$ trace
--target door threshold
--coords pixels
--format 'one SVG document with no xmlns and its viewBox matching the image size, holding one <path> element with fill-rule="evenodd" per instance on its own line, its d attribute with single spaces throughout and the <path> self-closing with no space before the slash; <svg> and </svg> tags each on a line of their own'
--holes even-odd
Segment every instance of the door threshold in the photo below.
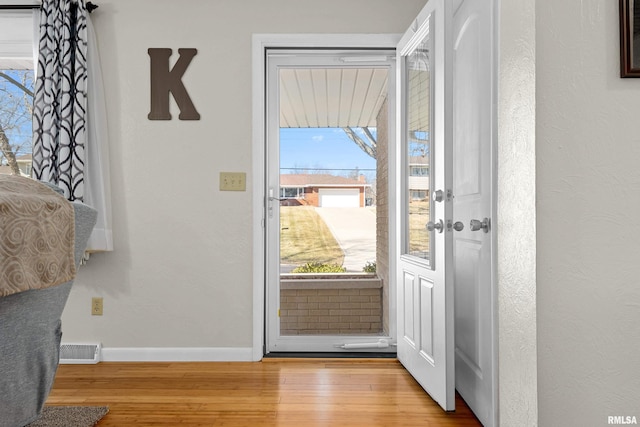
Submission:
<svg viewBox="0 0 640 427">
<path fill-rule="evenodd" d="M 380 352 L 346 352 L 342 353 L 332 352 L 271 352 L 264 355 L 263 358 L 321 358 L 326 359 L 330 358 L 337 359 L 343 358 L 347 359 L 351 358 L 366 359 L 393 359 L 397 358 L 397 352 L 388 352 L 384 353 Z"/>
</svg>

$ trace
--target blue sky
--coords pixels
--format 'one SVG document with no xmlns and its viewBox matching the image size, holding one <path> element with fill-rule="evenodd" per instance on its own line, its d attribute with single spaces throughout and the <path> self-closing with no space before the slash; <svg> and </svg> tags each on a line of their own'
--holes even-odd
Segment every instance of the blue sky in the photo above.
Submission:
<svg viewBox="0 0 640 427">
<path fill-rule="evenodd" d="M 25 154 L 31 153 L 32 127 L 31 120 L 23 101 L 23 92 L 14 85 L 5 79 L 0 77 L 0 89 L 3 93 L 0 97 L 0 102 L 8 102 L 5 104 L 0 105 L 0 113 L 2 124 L 12 146 L 20 145 L 21 149 L 16 154 L 19 156 Z M 5 73 L 21 83 L 23 71 L 0 70 Z M 20 127 L 16 128 L 11 126 L 16 124 L 15 119 L 10 119 L 10 117 L 16 117 L 16 111 L 21 112 L 17 115 L 21 117 L 19 121 Z M 31 90 L 33 83 L 31 79 L 27 85 Z M 33 70 L 28 70 L 27 73 L 33 74 Z"/>
<path fill-rule="evenodd" d="M 280 160 L 281 168 L 303 167 L 310 168 L 345 169 L 375 169 L 376 161 L 361 150 L 355 143 L 350 140 L 342 129 L 338 128 L 325 129 L 321 128 L 283 128 L 280 132 Z"/>
</svg>

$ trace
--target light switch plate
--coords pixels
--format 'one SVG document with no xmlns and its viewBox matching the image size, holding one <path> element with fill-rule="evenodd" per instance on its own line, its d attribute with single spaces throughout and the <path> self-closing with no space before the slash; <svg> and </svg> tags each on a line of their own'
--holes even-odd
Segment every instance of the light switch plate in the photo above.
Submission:
<svg viewBox="0 0 640 427">
<path fill-rule="evenodd" d="M 91 307 L 91 314 L 93 315 L 102 316 L 103 314 L 103 298 L 101 297 L 94 297 L 92 298 Z"/>
<path fill-rule="evenodd" d="M 220 191 L 246 191 L 246 173 L 242 172 L 220 172 Z"/>
</svg>

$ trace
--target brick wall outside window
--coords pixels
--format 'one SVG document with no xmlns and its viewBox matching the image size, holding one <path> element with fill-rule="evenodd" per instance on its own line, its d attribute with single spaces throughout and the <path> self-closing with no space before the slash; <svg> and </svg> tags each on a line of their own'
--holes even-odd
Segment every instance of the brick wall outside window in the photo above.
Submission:
<svg viewBox="0 0 640 427">
<path fill-rule="evenodd" d="M 390 281 L 389 272 L 389 189 L 388 166 L 389 159 L 388 116 L 388 101 L 386 98 L 377 116 L 377 175 L 376 183 L 377 187 L 376 226 L 376 244 L 377 248 L 376 252 L 377 274 L 382 279 L 383 285 L 382 295 L 384 307 L 389 307 L 389 285 Z M 389 323 L 388 312 L 383 313 L 383 327 L 385 331 L 389 331 Z"/>
<path fill-rule="evenodd" d="M 282 335 L 355 334 L 367 334 L 378 335 L 382 333 L 382 294 L 381 281 L 377 279 L 368 280 L 366 284 L 356 280 L 353 284 L 348 279 L 334 283 L 327 282 L 321 283 L 317 281 L 308 283 L 303 280 L 297 281 L 282 281 L 280 295 L 280 318 Z"/>
</svg>

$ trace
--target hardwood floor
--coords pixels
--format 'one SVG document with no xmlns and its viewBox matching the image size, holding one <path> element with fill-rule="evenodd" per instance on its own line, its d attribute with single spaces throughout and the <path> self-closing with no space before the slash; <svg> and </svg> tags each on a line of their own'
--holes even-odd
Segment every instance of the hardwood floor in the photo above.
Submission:
<svg viewBox="0 0 640 427">
<path fill-rule="evenodd" d="M 266 359 L 262 362 L 204 363 L 102 363 L 95 365 L 60 365 L 47 405 L 108 405 L 111 411 L 99 422 L 98 427 L 167 425 L 194 426 L 272 426 L 295 427 L 334 426 L 399 426 L 416 427 L 477 426 L 481 425 L 463 401 L 457 396 L 456 412 L 446 413 L 428 396 L 395 359 Z"/>
</svg>

